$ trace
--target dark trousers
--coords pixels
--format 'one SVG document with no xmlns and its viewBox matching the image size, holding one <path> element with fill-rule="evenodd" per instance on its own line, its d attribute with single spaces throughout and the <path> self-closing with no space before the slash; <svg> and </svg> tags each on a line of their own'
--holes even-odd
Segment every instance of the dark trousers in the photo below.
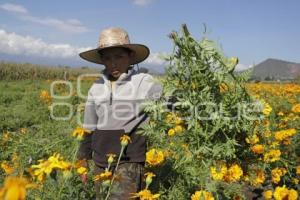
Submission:
<svg viewBox="0 0 300 200">
<path fill-rule="evenodd" d="M 137 193 L 138 192 L 142 189 L 144 189 L 144 185 L 145 185 L 143 180 L 144 170 L 144 164 L 142 163 L 123 163 L 118 166 L 118 167 L 117 171 L 115 173 L 116 177 L 114 181 L 109 199 L 110 200 L 126 200 L 131 199 L 133 193 Z M 103 200 L 106 198 L 105 197 L 102 191 L 101 181 L 95 181 L 96 197 L 97 200 Z M 94 174 L 96 175 L 101 173 L 105 171 L 105 168 L 96 165 L 94 170 Z"/>
</svg>

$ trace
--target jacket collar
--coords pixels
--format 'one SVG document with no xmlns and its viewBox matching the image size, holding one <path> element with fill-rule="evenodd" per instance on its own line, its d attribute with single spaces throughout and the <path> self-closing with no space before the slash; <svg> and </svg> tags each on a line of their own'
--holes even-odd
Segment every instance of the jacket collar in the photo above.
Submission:
<svg viewBox="0 0 300 200">
<path fill-rule="evenodd" d="M 114 82 L 117 84 L 121 84 L 127 81 L 130 81 L 131 80 L 131 76 L 136 73 L 136 69 L 135 71 L 133 67 L 129 67 L 127 71 L 127 73 L 122 73 L 119 78 Z M 104 79 L 104 83 L 110 83 L 111 81 L 109 79 L 109 75 L 106 70 L 104 70 L 102 78 Z"/>
</svg>

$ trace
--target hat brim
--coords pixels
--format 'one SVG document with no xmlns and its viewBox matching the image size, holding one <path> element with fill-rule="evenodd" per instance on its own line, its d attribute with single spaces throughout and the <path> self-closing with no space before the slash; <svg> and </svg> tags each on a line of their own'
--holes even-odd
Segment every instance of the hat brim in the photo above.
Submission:
<svg viewBox="0 0 300 200">
<path fill-rule="evenodd" d="M 125 44 L 123 45 L 118 45 L 101 48 L 98 48 L 86 51 L 79 54 L 80 57 L 88 61 L 99 64 L 104 64 L 99 53 L 101 50 L 110 48 L 121 47 L 129 49 L 135 52 L 135 53 L 133 57 L 130 62 L 131 65 L 139 63 L 143 61 L 149 56 L 150 52 L 149 48 L 147 46 L 140 44 Z"/>
</svg>

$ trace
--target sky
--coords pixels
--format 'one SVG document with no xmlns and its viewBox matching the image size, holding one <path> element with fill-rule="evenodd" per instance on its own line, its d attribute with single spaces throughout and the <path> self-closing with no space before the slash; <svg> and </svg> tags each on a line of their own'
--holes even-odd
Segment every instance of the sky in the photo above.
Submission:
<svg viewBox="0 0 300 200">
<path fill-rule="evenodd" d="M 159 70 L 163 68 L 164 62 L 159 55 L 172 52 L 173 44 L 167 35 L 171 32 L 180 30 L 181 24 L 186 23 L 193 37 L 202 39 L 205 23 L 207 36 L 217 42 L 223 50 L 225 55 L 231 57 L 238 57 L 240 62 L 237 69 L 245 69 L 269 58 L 273 58 L 300 63 L 300 11 L 300 0 L 187 0 L 183 1 L 159 0 L 89 0 L 85 1 L 57 0 L 46 1 L 30 0 L 23 1 L 11 0 L 0 0 L 0 60 L 18 62 L 28 62 L 36 64 L 46 64 L 64 66 L 97 66 L 81 59 L 77 54 L 83 51 L 96 48 L 100 31 L 105 28 L 114 26 L 123 28 L 128 31 L 132 43 L 146 44 L 151 50 L 151 56 L 139 66 L 149 66 Z"/>
</svg>

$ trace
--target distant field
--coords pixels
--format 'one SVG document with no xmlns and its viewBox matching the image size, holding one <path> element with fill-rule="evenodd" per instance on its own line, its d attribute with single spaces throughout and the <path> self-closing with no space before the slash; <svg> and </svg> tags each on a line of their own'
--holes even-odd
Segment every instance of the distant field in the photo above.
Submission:
<svg viewBox="0 0 300 200">
<path fill-rule="evenodd" d="M 0 80 L 14 80 L 37 79 L 45 79 L 43 80 L 52 79 L 77 79 L 75 78 L 82 74 L 99 73 L 101 68 L 99 66 L 99 69 L 86 67 L 75 68 L 67 67 L 58 67 L 44 66 L 29 64 L 30 63 L 20 64 L 14 63 L 0 62 Z"/>
</svg>

